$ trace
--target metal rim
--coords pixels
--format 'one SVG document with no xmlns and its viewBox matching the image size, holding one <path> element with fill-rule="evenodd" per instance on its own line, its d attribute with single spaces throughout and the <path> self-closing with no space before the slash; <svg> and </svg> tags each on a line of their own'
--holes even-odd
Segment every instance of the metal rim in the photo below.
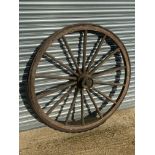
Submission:
<svg viewBox="0 0 155 155">
<path fill-rule="evenodd" d="M 125 47 L 118 37 L 110 31 L 100 26 L 92 24 L 76 24 L 74 25 L 68 26 L 56 32 L 43 41 L 38 50 L 33 60 L 30 70 L 28 78 L 28 96 L 33 109 L 43 123 L 44 123 L 50 127 L 56 129 L 60 131 L 69 132 L 81 132 L 89 130 L 94 128 L 102 124 L 108 118 L 112 115 L 119 106 L 123 100 L 127 92 L 129 86 L 131 67 L 130 69 L 130 64 L 128 54 Z M 50 59 L 58 64 L 68 71 L 68 76 L 59 76 L 40 74 L 36 73 L 37 68 L 40 60 L 46 58 Z M 74 70 L 68 65 L 65 64 L 47 52 L 48 48 L 53 46 L 51 45 L 60 38 L 63 42 L 63 43 L 66 48 L 71 60 L 74 65 Z M 66 35 L 75 33 L 81 33 L 83 37 L 82 46 L 82 63 L 80 68 L 77 64 L 77 62 L 75 59 L 75 55 L 73 55 L 72 50 L 67 42 Z M 38 93 L 35 92 L 35 78 L 43 78 L 54 79 L 59 80 L 63 78 L 69 81 L 62 85 L 58 85 L 57 89 L 55 88 L 51 90 L 45 90 Z M 74 92 L 73 98 L 67 113 L 65 121 L 60 121 L 52 119 L 49 115 L 60 103 L 64 101 L 69 94 Z M 39 103 L 39 99 L 62 89 L 65 89 L 66 93 L 63 94 L 58 101 L 57 101 L 45 112 L 41 107 Z M 103 81 L 94 80 L 95 78 L 112 72 L 116 73 L 124 70 L 124 77 L 122 85 L 118 82 L 116 83 L 112 82 L 103 84 Z M 95 116 L 93 120 L 85 122 L 84 111 L 84 92 L 87 94 L 91 102 L 95 109 Z M 95 84 L 110 85 L 113 87 L 121 86 L 120 92 L 115 101 L 110 96 L 105 94 L 103 89 L 103 92 L 95 88 Z M 88 34 L 95 34 L 99 39 L 97 46 L 91 58 L 86 65 L 86 61 L 88 57 L 86 54 L 89 54 L 87 48 L 88 38 Z M 101 71 L 96 71 L 105 63 L 115 55 L 121 56 L 123 63 L 123 67 L 121 63 L 121 65 L 105 70 Z M 112 103 L 111 107 L 105 112 L 101 113 L 100 107 L 95 102 L 93 95 L 93 91 L 105 99 Z M 78 94 L 80 94 L 80 99 L 81 108 L 80 106 L 81 113 L 81 117 L 78 121 L 72 120 L 68 121 L 74 108 L 76 99 Z M 105 54 L 104 58 L 100 59 L 96 65 L 94 65 L 97 59 L 96 59 L 99 53 L 104 41 L 108 44 L 111 49 Z M 64 84 L 68 84 L 67 86 Z"/>
</svg>

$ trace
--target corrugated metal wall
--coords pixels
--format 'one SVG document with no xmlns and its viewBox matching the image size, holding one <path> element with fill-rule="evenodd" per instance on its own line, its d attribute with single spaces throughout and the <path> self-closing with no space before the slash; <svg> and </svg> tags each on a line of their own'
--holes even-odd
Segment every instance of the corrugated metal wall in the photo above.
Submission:
<svg viewBox="0 0 155 155">
<path fill-rule="evenodd" d="M 134 25 L 135 27 L 134 18 L 134 0 L 111 0 L 81 1 L 62 0 L 52 1 L 44 0 L 46 1 L 30 0 L 20 0 L 20 62 L 20 97 L 20 101 L 19 106 L 20 116 L 19 120 L 20 126 L 20 131 L 34 128 L 39 127 L 44 125 L 39 122 L 31 115 L 27 109 L 27 103 L 24 102 L 24 92 L 23 94 L 25 88 L 23 84 L 24 82 L 24 76 L 26 76 L 26 71 L 29 65 L 27 64 L 30 58 L 36 47 L 40 44 L 43 39 L 47 37 L 55 31 L 67 25 L 84 22 L 97 24 L 105 27 L 112 31 L 122 40 L 126 47 L 129 54 L 130 59 L 132 67 L 131 81 L 128 93 L 125 98 L 120 108 L 125 108 L 134 106 L 134 70 L 134 55 L 135 51 L 134 44 Z"/>
</svg>

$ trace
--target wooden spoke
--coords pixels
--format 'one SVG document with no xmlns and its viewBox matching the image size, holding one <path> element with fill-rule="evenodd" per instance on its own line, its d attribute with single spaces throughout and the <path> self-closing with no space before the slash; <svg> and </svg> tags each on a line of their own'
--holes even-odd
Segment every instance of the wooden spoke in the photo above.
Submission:
<svg viewBox="0 0 155 155">
<path fill-rule="evenodd" d="M 93 103 L 96 110 L 100 117 L 101 118 L 102 118 L 102 114 L 101 114 L 99 109 L 96 104 L 92 96 L 89 91 L 89 90 L 86 89 L 87 92 L 92 102 Z"/>
<path fill-rule="evenodd" d="M 100 42 L 95 52 L 94 53 L 94 54 L 89 64 L 88 63 L 87 71 L 89 71 L 91 67 L 92 63 L 93 64 L 96 57 L 98 53 L 99 52 L 102 45 L 106 37 L 106 35 L 103 36 L 105 37 L 102 37 Z"/>
<path fill-rule="evenodd" d="M 99 94 L 103 96 L 108 100 L 115 104 L 117 103 L 114 101 L 108 96 L 102 92 L 97 89 L 93 87 L 92 89 L 99 93 Z"/>
<path fill-rule="evenodd" d="M 85 95 L 83 93 L 83 99 L 84 97 L 83 102 L 84 100 L 84 105 L 86 106 L 88 114 L 91 115 L 91 110 L 89 104 L 87 102 Z"/>
<path fill-rule="evenodd" d="M 120 66 L 122 67 L 114 67 L 103 71 L 97 72 L 92 75 L 94 78 L 98 76 L 104 75 L 110 73 L 115 72 L 119 70 L 125 69 L 127 67 L 124 66 Z"/>
<path fill-rule="evenodd" d="M 120 50 L 118 47 L 116 50 L 115 48 L 115 50 L 111 52 L 112 51 L 108 52 L 108 53 L 106 57 L 95 67 L 90 71 L 90 74 L 92 74 L 104 63 L 112 56 Z"/>
<path fill-rule="evenodd" d="M 60 103 L 70 94 L 73 89 L 74 88 L 76 87 L 74 85 L 72 88 L 71 86 L 67 93 L 64 94 L 52 107 L 48 110 L 46 114 L 49 115 L 59 104 Z"/>
<path fill-rule="evenodd" d="M 76 77 L 70 76 L 63 76 L 53 75 L 42 73 L 37 73 L 35 77 L 37 78 L 41 78 L 52 79 L 61 79 L 64 80 L 62 79 L 71 80 L 76 80 Z"/>
<path fill-rule="evenodd" d="M 54 93 L 58 91 L 66 88 L 75 84 L 77 82 L 73 82 L 69 81 L 70 82 L 59 85 L 54 89 L 50 90 L 52 89 L 48 89 L 43 91 L 36 94 L 38 99 L 39 99 L 48 95 Z"/>
<path fill-rule="evenodd" d="M 66 36 L 62 36 L 62 38 L 69 53 L 74 64 L 79 73 L 81 73 L 80 69 L 79 68 L 73 55 L 71 50 L 65 37 Z"/>
<path fill-rule="evenodd" d="M 69 67 L 60 61 L 55 58 L 51 55 L 46 52 L 45 51 L 44 56 L 47 56 L 59 64 L 65 68 L 73 74 L 77 76 L 79 75 L 71 69 L 69 68 L 71 67 Z"/>
<path fill-rule="evenodd" d="M 124 84 L 113 82 L 105 82 L 98 80 L 94 80 L 94 82 L 93 80 L 94 84 L 105 85 L 118 86 L 124 86 Z"/>
<path fill-rule="evenodd" d="M 57 121 L 63 111 L 63 109 L 67 102 L 69 98 L 69 94 L 70 95 L 69 93 L 64 100 L 62 105 L 61 106 L 57 116 L 56 115 L 56 119 Z"/>
<path fill-rule="evenodd" d="M 84 102 L 83 89 L 80 90 L 81 98 L 81 121 L 82 125 L 85 125 L 84 118 L 84 107 L 83 109 Z"/>
<path fill-rule="evenodd" d="M 71 105 L 66 118 L 65 124 L 67 125 L 68 124 L 68 120 L 71 112 L 75 104 L 75 103 L 77 96 L 78 92 L 78 88 L 76 88 L 75 91 L 74 97 L 72 101 Z"/>
<path fill-rule="evenodd" d="M 83 58 L 82 69 L 85 74 L 86 66 L 85 67 L 86 60 L 86 52 L 87 38 L 87 31 L 85 29 L 84 33 L 84 37 L 83 46 Z"/>
</svg>

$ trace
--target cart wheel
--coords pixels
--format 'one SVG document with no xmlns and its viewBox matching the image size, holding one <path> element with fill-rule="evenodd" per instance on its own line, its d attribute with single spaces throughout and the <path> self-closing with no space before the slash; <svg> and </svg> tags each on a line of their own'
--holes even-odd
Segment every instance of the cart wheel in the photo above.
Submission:
<svg viewBox="0 0 155 155">
<path fill-rule="evenodd" d="M 95 128 L 103 123 L 112 115 L 122 102 L 127 92 L 129 85 L 131 68 L 127 51 L 123 44 L 117 36 L 110 31 L 100 26 L 92 24 L 77 24 L 68 26 L 56 32 L 43 41 L 37 51 L 32 61 L 28 78 L 28 97 L 34 111 L 43 123 L 52 128 L 65 132 L 83 132 Z"/>
</svg>

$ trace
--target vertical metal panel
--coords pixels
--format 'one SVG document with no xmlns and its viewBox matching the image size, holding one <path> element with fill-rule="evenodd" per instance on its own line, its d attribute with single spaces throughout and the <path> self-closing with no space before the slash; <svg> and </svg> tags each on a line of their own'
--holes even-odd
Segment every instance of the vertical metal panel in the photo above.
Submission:
<svg viewBox="0 0 155 155">
<path fill-rule="evenodd" d="M 24 94 L 22 93 L 24 90 L 24 86 L 22 85 L 23 77 L 26 76 L 24 71 L 27 69 L 28 65 L 27 63 L 35 49 L 41 42 L 45 38 L 57 30 L 67 25 L 84 22 L 97 24 L 107 28 L 114 32 L 121 39 L 125 45 L 129 54 L 130 59 L 132 68 L 131 81 L 128 93 L 122 104 L 120 108 L 125 108 L 134 106 L 134 55 L 135 51 L 134 44 L 134 25 L 135 27 L 134 18 L 134 8 L 135 10 L 134 0 L 110 0 L 82 1 L 60 0 L 54 1 L 47 0 L 43 1 L 33 0 L 20 0 L 20 47 L 20 51 L 19 55 L 20 59 L 20 94 L 20 101 L 19 106 L 20 116 L 19 120 L 20 126 L 20 130 L 26 130 L 42 126 L 45 126 L 37 121 L 28 111 L 24 102 Z"/>
</svg>

